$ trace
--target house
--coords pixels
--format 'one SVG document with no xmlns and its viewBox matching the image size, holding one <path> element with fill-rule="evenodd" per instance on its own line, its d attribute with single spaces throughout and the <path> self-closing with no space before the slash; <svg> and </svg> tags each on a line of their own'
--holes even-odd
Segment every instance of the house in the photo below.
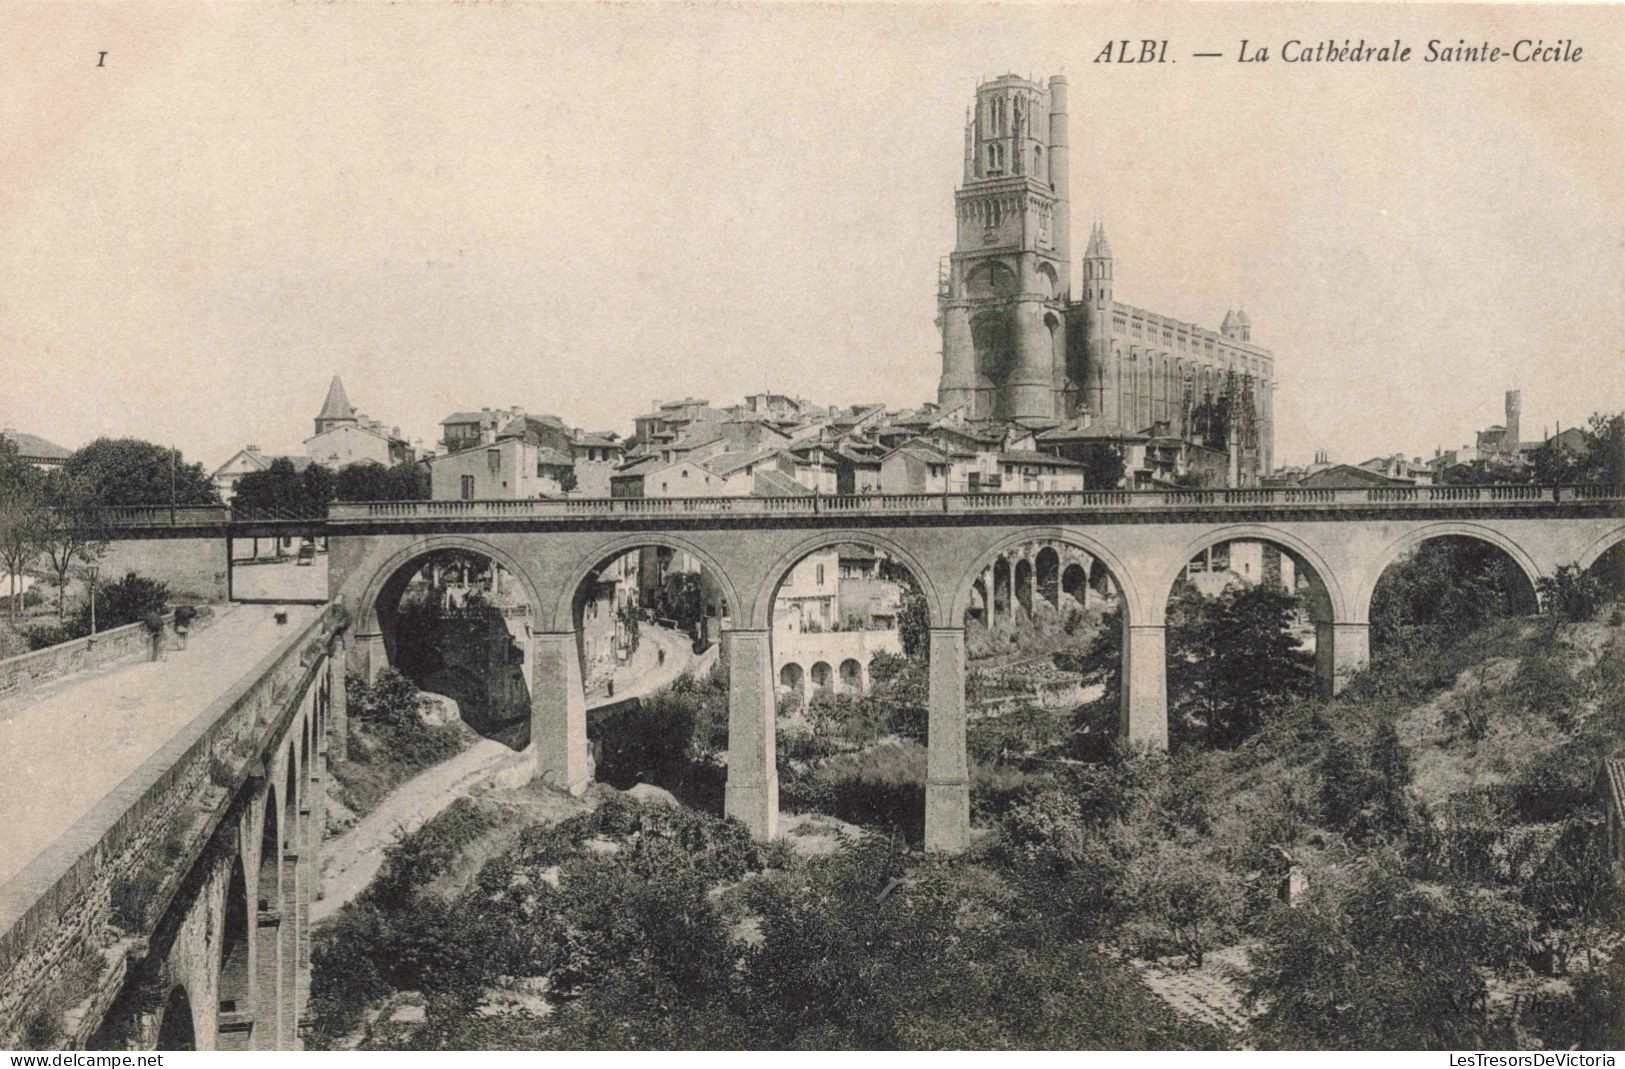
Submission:
<svg viewBox="0 0 1625 1069">
<path fill-rule="evenodd" d="M 1415 485 L 1409 481 L 1394 479 L 1358 466 L 1337 464 L 1305 476 L 1299 483 L 1299 487 L 1321 489 L 1344 489 L 1398 487 Z"/>
<path fill-rule="evenodd" d="M 569 455 L 542 445 L 521 433 L 502 437 L 489 444 L 472 446 L 428 459 L 432 500 L 515 500 L 563 496 L 567 482 L 574 472 L 574 461 Z"/>
<path fill-rule="evenodd" d="M 955 459 L 931 444 L 921 441 L 915 441 L 899 447 L 884 457 L 880 465 L 880 487 L 884 494 L 940 494 L 948 492 L 951 468 Z"/>
<path fill-rule="evenodd" d="M 570 454 L 574 460 L 577 491 L 581 496 L 599 498 L 612 496 L 610 483 L 615 470 L 626 458 L 626 446 L 615 432 L 579 432 L 571 443 Z"/>
<path fill-rule="evenodd" d="M 323 405 L 314 421 L 314 434 L 304 441 L 305 456 L 312 462 L 335 469 L 362 462 L 375 462 L 387 467 L 414 460 L 414 453 L 409 443 L 402 438 L 399 427 L 386 428 L 380 423 L 355 410 L 349 401 L 339 376 L 334 375 Z"/>
<path fill-rule="evenodd" d="M 1152 478 L 1147 458 L 1151 435 L 1128 430 L 1113 422 L 1085 417 L 1039 433 L 1036 437 L 1039 449 L 1067 459 L 1085 461 L 1092 450 L 1099 446 L 1108 446 L 1116 450 L 1123 460 L 1125 477 L 1132 487 L 1149 486 Z M 1089 487 L 1089 489 L 1113 489 L 1109 487 Z"/>
<path fill-rule="evenodd" d="M 250 444 L 240 450 L 215 470 L 211 477 L 211 481 L 223 502 L 229 504 L 234 496 L 237 482 L 246 474 L 268 470 L 273 462 L 279 459 L 286 459 L 292 463 L 296 471 L 302 471 L 314 462 L 307 456 L 286 455 L 263 452 L 259 446 Z"/>
<path fill-rule="evenodd" d="M 1407 459 L 1403 454 L 1398 453 L 1388 456 L 1373 457 L 1359 464 L 1358 467 L 1384 475 L 1392 479 L 1409 481 L 1417 485 L 1429 485 L 1433 482 L 1434 470 L 1419 458 Z"/>
<path fill-rule="evenodd" d="M 30 464 L 43 471 L 47 471 L 62 466 L 71 455 L 71 451 L 39 436 L 7 428 L 0 432 L 0 436 L 17 448 L 20 461 Z"/>
<path fill-rule="evenodd" d="M 996 455 L 999 472 L 999 489 L 1003 492 L 1061 492 L 1080 491 L 1084 489 L 1084 465 L 1079 462 L 1036 451 L 1005 451 Z"/>
<path fill-rule="evenodd" d="M 441 421 L 442 436 L 441 443 L 446 453 L 453 453 L 478 445 L 494 443 L 501 430 L 514 420 L 525 415 L 524 411 L 518 408 L 502 409 L 483 408 L 477 411 L 457 411 Z"/>
</svg>

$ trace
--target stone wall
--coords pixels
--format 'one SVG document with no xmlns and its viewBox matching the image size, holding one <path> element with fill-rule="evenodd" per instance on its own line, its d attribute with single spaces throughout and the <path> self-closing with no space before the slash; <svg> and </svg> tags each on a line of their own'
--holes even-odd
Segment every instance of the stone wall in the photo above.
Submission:
<svg viewBox="0 0 1625 1069">
<path fill-rule="evenodd" d="M 187 875 L 207 856 L 208 844 L 243 792 L 263 789 L 264 755 L 276 752 L 305 696 L 327 664 L 327 646 L 343 616 L 334 604 L 280 644 L 121 783 L 44 853 L 0 888 L 0 1047 L 19 1048 L 31 1018 L 41 1011 L 62 1013 L 67 1032 L 57 1045 L 80 1046 L 97 1029 L 131 962 L 143 956 L 154 926 L 175 909 L 189 906 L 178 900 L 188 886 Z M 162 874 L 147 906 L 145 931 L 125 932 L 114 922 L 114 885 L 143 871 Z M 109 965 L 88 991 L 62 991 L 62 978 L 86 952 L 103 954 Z M 212 893 L 212 877 L 198 891 Z"/>
<path fill-rule="evenodd" d="M 16 656 L 0 661 L 0 699 L 23 694 L 42 684 L 83 670 L 150 659 L 154 642 L 144 623 L 139 622 Z M 179 639 L 174 630 L 174 613 L 164 614 L 164 639 L 167 649 L 178 648 Z M 212 611 L 203 606 L 192 622 L 191 630 L 198 630 L 212 623 Z M 0 709 L 0 720 L 5 719 L 5 712 Z"/>
</svg>

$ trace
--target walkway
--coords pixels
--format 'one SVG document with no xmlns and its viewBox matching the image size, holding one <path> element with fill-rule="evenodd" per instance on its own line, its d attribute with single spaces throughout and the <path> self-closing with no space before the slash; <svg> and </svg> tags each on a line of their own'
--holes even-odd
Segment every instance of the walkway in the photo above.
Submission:
<svg viewBox="0 0 1625 1069">
<path fill-rule="evenodd" d="M 235 685 L 286 636 L 319 610 L 310 606 L 282 607 L 290 614 L 287 626 L 276 625 L 273 606 L 216 606 L 214 622 L 192 634 L 188 649 L 168 652 L 165 661 L 126 663 L 101 671 L 74 675 L 0 704 L 0 753 L 5 755 L 7 774 L 0 778 L 0 884 L 12 878 L 68 830 L 165 743 Z"/>
<path fill-rule="evenodd" d="M 387 796 L 379 807 L 326 845 L 319 901 L 311 903 L 311 923 L 322 923 L 363 890 L 379 872 L 387 849 L 459 799 L 491 782 L 517 787 L 531 779 L 535 751 L 517 752 L 495 740 L 481 739 L 467 750 L 405 782 Z M 665 662 L 634 679 L 620 678 L 615 697 L 595 696 L 588 701 L 589 708 L 644 696 L 670 685 L 695 662 L 688 636 L 644 623 L 640 633 L 644 641 L 666 650 Z"/>
</svg>

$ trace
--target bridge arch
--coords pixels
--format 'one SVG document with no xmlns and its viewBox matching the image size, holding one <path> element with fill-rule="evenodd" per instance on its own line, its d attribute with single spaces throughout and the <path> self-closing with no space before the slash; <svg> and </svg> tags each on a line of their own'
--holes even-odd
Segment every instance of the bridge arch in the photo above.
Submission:
<svg viewBox="0 0 1625 1069">
<path fill-rule="evenodd" d="M 1625 544 L 1625 524 L 1596 539 L 1586 548 L 1575 562 L 1581 572 L 1587 571 L 1612 549 Z"/>
<path fill-rule="evenodd" d="M 822 532 L 809 537 L 782 554 L 769 565 L 754 603 L 748 626 L 766 629 L 772 626 L 774 604 L 779 590 L 792 569 L 810 554 L 841 545 L 854 545 L 870 547 L 884 552 L 908 570 L 925 599 L 933 626 L 944 626 L 942 614 L 944 606 L 930 572 L 913 553 L 890 538 L 873 532 L 843 529 Z"/>
<path fill-rule="evenodd" d="M 159 1021 L 157 1049 L 161 1051 L 191 1051 L 197 1049 L 194 1013 L 191 1001 L 184 985 L 177 982 L 171 989 L 163 1005 Z"/>
<path fill-rule="evenodd" d="M 1210 547 L 1236 541 L 1271 543 L 1288 551 L 1308 565 L 1318 581 L 1327 603 L 1323 606 L 1312 606 L 1330 613 L 1327 622 L 1352 620 L 1349 600 L 1343 590 L 1343 583 L 1333 567 L 1317 549 L 1301 538 L 1279 528 L 1257 524 L 1238 524 L 1207 531 L 1187 543 L 1176 562 L 1172 562 L 1159 579 L 1155 591 L 1163 601 L 1157 615 L 1165 616 L 1169 594 L 1190 560 Z"/>
<path fill-rule="evenodd" d="M 531 572 L 516 558 L 496 544 L 479 538 L 457 534 L 434 534 L 417 541 L 393 554 L 374 569 L 368 579 L 357 607 L 357 620 L 360 630 L 376 634 L 380 631 L 377 615 L 378 602 L 386 588 L 403 569 L 437 551 L 458 550 L 484 556 L 514 576 L 520 583 L 530 604 L 533 618 L 540 620 L 544 605 Z"/>
<path fill-rule="evenodd" d="M 1161 605 L 1156 606 L 1156 619 L 1148 619 L 1148 610 L 1132 573 L 1115 553 L 1096 539 L 1076 529 L 1059 527 L 1034 527 L 999 539 L 978 552 L 970 569 L 958 578 L 950 617 L 934 626 L 960 627 L 967 611 L 971 608 L 974 596 L 973 587 L 983 572 L 1012 550 L 1033 542 L 1061 543 L 1083 551 L 1102 564 L 1117 585 L 1122 596 L 1125 618 L 1136 625 L 1142 622 L 1161 623 Z"/>
<path fill-rule="evenodd" d="M 216 1049 L 247 1049 L 247 1029 L 227 1027 L 228 1015 L 250 1014 L 252 989 L 250 941 L 253 926 L 248 897 L 244 862 L 240 850 L 234 853 L 230 875 L 224 897 L 219 942 L 217 1000 Z"/>
<path fill-rule="evenodd" d="M 1356 597 L 1350 606 L 1353 622 L 1369 624 L 1369 611 L 1376 588 L 1384 573 L 1405 554 L 1428 541 L 1445 537 L 1460 537 L 1487 543 L 1503 550 L 1518 568 L 1527 582 L 1529 595 L 1533 597 L 1543 574 L 1530 553 L 1516 541 L 1504 533 L 1488 525 L 1468 521 L 1448 520 L 1426 524 L 1407 531 L 1383 547 L 1370 562 L 1361 579 Z"/>
<path fill-rule="evenodd" d="M 660 547 L 692 555 L 715 579 L 735 619 L 744 606 L 739 598 L 736 583 L 713 554 L 701 544 L 681 536 L 651 531 L 624 535 L 606 541 L 593 547 L 592 551 L 579 561 L 554 601 L 551 615 L 538 618 L 543 630 L 558 632 L 574 630 L 578 622 L 575 618 L 578 596 L 588 579 L 617 558 L 627 553 L 647 547 Z"/>
</svg>

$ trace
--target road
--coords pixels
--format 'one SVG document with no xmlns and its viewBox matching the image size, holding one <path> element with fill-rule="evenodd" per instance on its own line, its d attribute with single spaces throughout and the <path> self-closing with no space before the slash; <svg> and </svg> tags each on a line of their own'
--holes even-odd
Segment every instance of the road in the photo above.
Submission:
<svg viewBox="0 0 1625 1069">
<path fill-rule="evenodd" d="M 349 830 L 324 845 L 322 897 L 311 904 L 311 921 L 320 923 L 361 892 L 378 873 L 388 847 L 448 807 L 456 798 L 466 796 L 486 785 L 518 786 L 530 779 L 534 762 L 533 750 L 518 752 L 495 740 L 481 739 L 473 747 L 419 774 L 390 793 L 381 805 Z M 688 636 L 644 623 L 640 639 L 666 651 L 665 664 L 654 664 L 637 678 L 619 680 L 615 697 L 595 696 L 587 702 L 589 709 L 653 693 L 671 684 L 693 665 L 707 659 L 694 657 Z"/>
<path fill-rule="evenodd" d="M 187 650 L 169 650 L 164 660 L 135 662 L 77 674 L 0 703 L 0 753 L 6 756 L 7 774 L 0 778 L 0 884 L 19 872 L 184 727 L 242 679 L 257 662 L 318 610 L 308 606 L 215 606 L 213 621 L 191 634 Z M 276 625 L 272 614 L 279 609 L 290 614 L 287 625 Z"/>
</svg>

